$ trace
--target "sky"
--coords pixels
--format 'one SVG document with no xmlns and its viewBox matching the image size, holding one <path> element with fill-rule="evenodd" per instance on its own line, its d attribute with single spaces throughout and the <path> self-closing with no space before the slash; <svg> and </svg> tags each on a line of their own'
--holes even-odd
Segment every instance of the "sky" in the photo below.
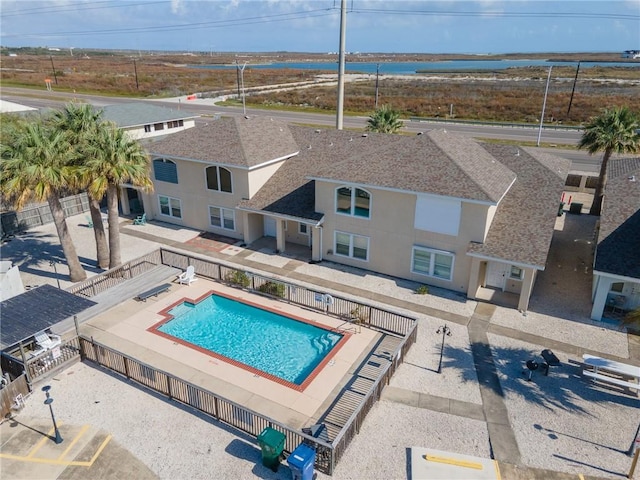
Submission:
<svg viewBox="0 0 640 480">
<path fill-rule="evenodd" d="M 93 48 L 191 52 L 339 52 L 340 14 L 341 0 L 95 0 L 0 0 L 0 45 L 7 47 L 32 46 L 67 49 Z M 377 53 L 461 53 L 484 54 L 553 52 L 621 52 L 625 50 L 640 50 L 640 0 L 492 1 L 434 0 L 346 0 L 346 52 Z"/>
</svg>

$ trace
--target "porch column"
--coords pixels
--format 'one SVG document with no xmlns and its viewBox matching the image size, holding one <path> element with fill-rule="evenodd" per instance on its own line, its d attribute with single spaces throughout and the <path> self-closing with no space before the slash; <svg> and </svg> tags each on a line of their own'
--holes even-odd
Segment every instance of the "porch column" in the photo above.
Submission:
<svg viewBox="0 0 640 480">
<path fill-rule="evenodd" d="M 524 268 L 524 277 L 522 281 L 522 286 L 519 299 L 518 306 L 518 310 L 522 312 L 527 312 L 528 308 L 530 297 L 535 279 L 536 274 L 536 270 L 533 268 Z"/>
<path fill-rule="evenodd" d="M 469 284 L 467 292 L 467 297 L 470 299 L 477 299 L 477 292 L 480 285 L 480 270 L 481 260 L 476 257 L 471 257 L 471 264 L 469 276 Z"/>
<path fill-rule="evenodd" d="M 286 241 L 286 233 L 284 229 L 285 221 L 278 218 L 276 221 L 276 248 L 279 253 L 284 253 L 286 246 L 285 247 Z"/>
<path fill-rule="evenodd" d="M 126 187 L 118 187 L 118 194 L 120 200 L 121 208 L 123 215 L 129 215 L 131 212 L 130 207 L 127 190 Z"/>
<path fill-rule="evenodd" d="M 596 283 L 596 287 L 591 314 L 591 319 L 601 321 L 604 311 L 606 305 L 607 297 L 612 285 L 614 282 L 612 278 L 600 275 L 597 275 L 595 283 Z"/>
<path fill-rule="evenodd" d="M 311 248 L 312 246 L 312 261 L 318 262 L 322 260 L 322 234 L 323 232 L 322 227 L 314 226 L 312 231 L 311 237 L 312 243 Z"/>
</svg>

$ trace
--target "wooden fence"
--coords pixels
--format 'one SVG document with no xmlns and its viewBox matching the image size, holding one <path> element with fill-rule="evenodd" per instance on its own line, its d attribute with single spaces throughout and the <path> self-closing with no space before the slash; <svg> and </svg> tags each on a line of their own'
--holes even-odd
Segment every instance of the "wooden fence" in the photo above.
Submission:
<svg viewBox="0 0 640 480">
<path fill-rule="evenodd" d="M 266 427 L 270 427 L 284 434 L 286 438 L 284 451 L 290 453 L 300 444 L 304 442 L 315 448 L 317 453 L 316 468 L 322 472 L 331 473 L 333 469 L 331 444 L 298 431 L 254 411 L 161 370 L 155 368 L 85 337 L 79 337 L 83 358 L 114 371 L 154 391 L 193 408 L 246 433 L 256 438 Z"/>
<path fill-rule="evenodd" d="M 25 373 L 22 374 L 11 382 L 4 386 L 0 391 L 0 401 L 2 418 L 4 418 L 14 410 L 19 410 L 24 405 L 17 400 L 20 399 L 24 399 L 29 393 L 29 388 Z"/>
<path fill-rule="evenodd" d="M 3 212 L 0 216 L 0 224 L 2 235 L 11 235 L 21 231 L 53 222 L 53 217 L 49 205 L 46 203 L 28 206 L 17 212 L 15 211 Z M 89 210 L 89 202 L 86 192 L 80 194 L 61 198 L 61 203 L 66 218 L 75 215 L 85 212 Z"/>
</svg>

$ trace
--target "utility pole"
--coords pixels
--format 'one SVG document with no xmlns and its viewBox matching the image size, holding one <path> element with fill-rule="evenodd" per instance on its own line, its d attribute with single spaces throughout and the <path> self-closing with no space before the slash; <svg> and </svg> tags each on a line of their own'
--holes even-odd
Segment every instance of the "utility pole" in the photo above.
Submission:
<svg viewBox="0 0 640 480">
<path fill-rule="evenodd" d="M 52 57 L 50 54 L 50 59 L 52 67 L 54 77 L 56 85 L 58 85 L 57 77 L 53 61 Z"/>
<path fill-rule="evenodd" d="M 379 62 L 376 66 L 376 73 L 375 92 L 375 108 L 377 111 L 378 105 L 378 101 L 379 81 Z"/>
<path fill-rule="evenodd" d="M 550 66 L 546 85 L 544 98 L 541 117 L 540 119 L 540 123 L 538 136 L 537 141 L 537 146 L 540 146 L 540 143 L 545 111 L 546 105 L 547 96 L 549 85 L 552 68 L 552 66 Z"/>
<path fill-rule="evenodd" d="M 567 112 L 567 116 L 568 116 L 570 111 L 577 81 L 580 66 L 580 62 L 579 60 L 577 67 L 575 76 L 572 90 L 569 104 Z"/>
<path fill-rule="evenodd" d="M 134 65 L 134 69 L 136 84 L 136 89 L 139 89 L 138 75 L 137 72 L 136 60 L 134 58 L 133 60 Z"/>
<path fill-rule="evenodd" d="M 247 63 L 246 61 L 241 68 L 239 66 L 240 78 L 241 92 L 243 108 L 243 115 L 247 116 L 246 115 L 245 93 L 244 87 L 243 74 L 243 73 Z"/>
<path fill-rule="evenodd" d="M 345 57 L 346 29 L 346 0 L 341 0 L 340 32 L 339 51 L 338 93 L 337 98 L 337 105 L 336 128 L 341 131 L 343 127 L 344 90 Z"/>
</svg>

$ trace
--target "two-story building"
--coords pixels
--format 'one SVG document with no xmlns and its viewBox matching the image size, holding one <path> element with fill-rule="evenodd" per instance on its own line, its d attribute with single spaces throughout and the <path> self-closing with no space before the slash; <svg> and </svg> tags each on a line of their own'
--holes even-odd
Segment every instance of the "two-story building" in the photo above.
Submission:
<svg viewBox="0 0 640 480">
<path fill-rule="evenodd" d="M 328 260 L 465 293 L 469 298 L 476 298 L 480 288 L 491 288 L 519 295 L 518 308 L 525 312 L 537 271 L 544 270 L 569 161 L 530 149 L 486 144 L 441 130 L 413 136 L 366 133 L 290 126 L 263 116 L 221 118 L 205 126 L 174 134 L 149 145 L 153 166 L 154 193 L 144 196 L 144 209 L 149 217 L 235 238 L 249 244 L 265 236 L 274 238 L 275 251 L 284 252 L 289 242 L 308 246 L 310 261 Z"/>
</svg>

